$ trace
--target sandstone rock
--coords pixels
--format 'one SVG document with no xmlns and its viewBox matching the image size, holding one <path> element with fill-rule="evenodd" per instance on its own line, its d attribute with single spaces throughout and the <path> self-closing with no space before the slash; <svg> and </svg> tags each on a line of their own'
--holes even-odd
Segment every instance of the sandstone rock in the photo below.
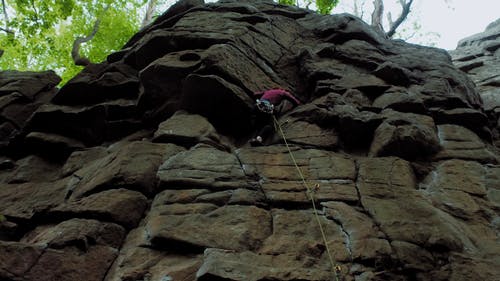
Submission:
<svg viewBox="0 0 500 281">
<path fill-rule="evenodd" d="M 500 107 L 500 98 L 499 85 L 498 81 L 500 76 L 498 69 L 498 65 L 500 62 L 499 52 L 500 40 L 498 36 L 500 32 L 498 25 L 491 25 L 485 31 L 463 39 L 459 42 L 456 50 L 450 52 L 453 59 L 454 64 L 462 70 L 466 72 L 471 79 L 475 82 L 478 87 L 478 91 L 483 101 L 484 109 L 488 115 L 490 123 L 497 124 L 493 131 L 493 138 L 498 141 L 499 137 L 498 118 L 499 114 L 494 111 Z"/>
<path fill-rule="evenodd" d="M 387 118 L 376 130 L 374 136 L 370 149 L 369 156 L 387 156 L 391 155 L 400 157 L 406 159 L 424 158 L 435 153 L 440 149 L 439 142 L 434 123 L 432 118 L 427 116 L 408 113 L 404 114 L 388 111 L 384 111 Z"/>
<path fill-rule="evenodd" d="M 35 245 L 17 242 L 6 242 L 2 241 L 0 244 L 0 278 L 8 280 L 19 280 L 24 277 L 27 272 L 37 263 L 45 248 L 43 245 Z"/>
<path fill-rule="evenodd" d="M 100 64 L 87 66 L 82 72 L 66 83 L 54 97 L 53 102 L 58 104 L 69 105 L 86 105 L 95 104 L 107 100 L 121 98 L 126 98 L 133 99 L 137 97 L 138 93 L 138 80 L 136 70 L 125 64 L 121 63 L 115 63 L 113 64 Z"/>
<path fill-rule="evenodd" d="M 380 65 L 375 69 L 374 74 L 384 80 L 394 85 L 398 85 L 405 86 L 409 85 L 410 81 L 410 77 L 411 75 L 409 70 L 398 66 L 398 65 L 391 62 L 385 62 Z"/>
<path fill-rule="evenodd" d="M 30 99 L 35 99 L 35 96 L 56 86 L 61 80 L 53 71 L 37 72 L 24 72 L 9 70 L 11 71 L 4 71 L 0 72 L 0 96 L 16 92 L 20 93 Z"/>
<path fill-rule="evenodd" d="M 87 145 L 94 145 L 99 144 L 104 140 L 105 124 L 105 108 L 102 106 L 97 106 L 78 108 L 66 106 L 48 105 L 43 105 L 33 115 L 30 120 L 29 125 L 30 131 L 35 131 L 49 133 L 53 133 L 80 140 Z"/>
<path fill-rule="evenodd" d="M 397 158 L 376 158 L 362 160 L 360 164 L 358 189 L 363 207 L 373 218 L 389 239 L 408 242 L 426 248 L 440 247 L 447 251 L 459 251 L 466 246 L 468 239 L 462 234 L 458 224 L 452 219 L 442 214 L 426 201 L 421 199 L 413 200 L 407 198 L 422 198 L 415 190 L 415 179 L 409 163 Z M 416 229 L 414 225 L 420 225 Z M 392 215 L 398 213 L 397 217 Z"/>
<path fill-rule="evenodd" d="M 182 151 L 182 148 L 172 144 L 155 144 L 147 142 L 136 141 L 128 143 L 121 147 L 116 151 L 104 157 L 91 162 L 74 173 L 80 180 L 71 190 L 71 196 L 77 198 L 83 195 L 96 192 L 101 190 L 119 187 L 136 190 L 148 195 L 156 189 L 156 172 L 161 163 L 166 159 Z"/>
<path fill-rule="evenodd" d="M 292 210 L 272 209 L 272 233 L 264 242 L 259 252 L 268 255 L 274 255 L 291 254 L 302 260 L 309 259 L 315 260 L 319 264 L 327 264 L 329 261 L 325 246 L 314 212 L 311 210 Z M 320 215 L 319 219 L 325 232 L 327 242 L 333 256 L 333 259 L 339 262 L 346 261 L 351 259 L 347 241 L 342 231 L 341 227 L 334 222 Z"/>
<path fill-rule="evenodd" d="M 54 181 L 54 180 L 58 179 L 58 175 L 60 166 L 56 163 L 51 162 L 37 156 L 31 155 L 16 161 L 16 168 L 12 171 L 7 179 L 7 183 L 15 184 L 15 183 L 38 182 Z"/>
<path fill-rule="evenodd" d="M 40 257 L 34 266 L 30 268 L 28 272 L 23 276 L 23 280 L 42 280 L 46 281 L 53 280 L 86 280 L 93 281 L 102 280 L 111 264 L 117 255 L 117 251 L 112 248 L 104 246 L 93 246 L 84 254 L 77 249 L 66 249 L 62 251 L 51 249 L 47 249 Z"/>
<path fill-rule="evenodd" d="M 373 280 L 494 280 L 499 274 L 498 243 L 500 198 L 498 156 L 500 106 L 497 101 L 499 48 L 496 23 L 485 34 L 469 39 L 451 57 L 446 51 L 388 39 L 352 15 L 319 15 L 308 10 L 278 4 L 270 0 L 223 0 L 205 5 L 199 0 L 182 0 L 138 33 L 120 50 L 101 63 L 89 66 L 61 89 L 54 88 L 59 79 L 52 73 L 0 72 L 0 280 L 14 280 L 296 280 L 333 280 L 335 276 L 326 252 L 327 244 L 341 270 L 339 280 L 352 281 Z M 250 147 L 247 140 L 254 134 L 254 91 L 283 87 L 302 101 L 301 105 L 277 117 L 289 139 L 293 155 L 311 191 L 307 189 L 278 133 L 268 146 Z M 312 209 L 313 201 L 325 233 L 325 244 Z"/>
<path fill-rule="evenodd" d="M 306 193 L 307 189 L 303 184 L 299 173 L 296 169 L 286 148 L 281 146 L 264 147 L 247 149 L 242 149 L 237 152 L 239 158 L 244 167 L 247 174 L 257 174 L 261 178 L 260 184 L 267 199 L 273 204 L 311 204 Z M 296 147 L 292 147 L 292 152 L 303 174 L 308 181 L 311 189 L 318 185 L 317 191 L 315 193 L 315 198 L 322 201 L 335 200 L 357 201 L 358 199 L 353 181 L 355 178 L 355 166 L 352 160 L 335 153 L 312 149 L 304 149 L 300 150 Z"/>
<path fill-rule="evenodd" d="M 190 73 L 198 68 L 201 63 L 202 50 L 189 50 L 170 53 L 154 61 L 148 66 L 140 72 L 140 78 L 143 88 L 140 94 L 138 105 L 141 111 L 145 112 L 148 119 L 163 121 L 165 118 L 174 113 L 180 102 L 181 97 L 178 93 L 182 91 L 182 80 Z"/>
<path fill-rule="evenodd" d="M 82 168 L 86 165 L 100 158 L 104 158 L 109 152 L 103 147 L 96 147 L 74 151 L 68 158 L 62 168 L 62 176 L 67 176 Z"/>
<path fill-rule="evenodd" d="M 255 254 L 251 252 L 238 252 L 226 251 L 218 249 L 208 249 L 204 251 L 203 263 L 196 274 L 197 280 L 214 280 L 218 279 L 233 280 L 249 280 L 253 281 L 260 280 L 318 280 L 330 280 L 335 275 L 331 272 L 329 272 L 327 267 L 315 264 L 315 261 L 296 260 L 291 255 L 269 255 Z"/>
<path fill-rule="evenodd" d="M 324 129 L 315 124 L 307 123 L 309 122 L 299 121 L 287 123 L 285 119 L 285 124 L 281 125 L 287 140 L 291 143 L 313 146 L 318 148 L 333 149 L 338 146 L 338 137 L 335 131 L 331 129 Z M 280 135 L 280 132 L 277 134 Z"/>
<path fill-rule="evenodd" d="M 23 149 L 11 145 L 18 141 L 17 137 L 26 125 L 33 112 L 37 110 L 40 105 L 49 101 L 51 97 L 57 90 L 55 87 L 61 80 L 53 71 L 37 72 L 1 71 L 0 74 L 0 149 L 8 148 L 5 153 L 13 154 L 23 152 Z"/>
<path fill-rule="evenodd" d="M 175 115 L 160 124 L 158 129 L 155 133 L 153 141 L 158 142 L 168 142 L 183 146 L 191 147 L 198 143 L 202 142 L 210 144 L 212 143 L 216 145 L 220 143 L 220 137 L 214 127 L 203 117 L 199 115 L 193 115 L 182 112 L 177 112 Z"/>
<path fill-rule="evenodd" d="M 254 250 L 260 247 L 264 239 L 268 237 L 271 233 L 271 216 L 267 211 L 253 206 L 226 206 L 217 209 L 209 213 L 203 214 L 173 215 L 161 215 L 150 217 L 147 222 L 148 231 L 150 234 L 151 242 L 155 248 L 167 248 L 175 252 L 198 252 L 205 247 L 212 247 L 238 251 L 247 250 Z M 225 225 L 232 225 L 227 229 Z"/>
<path fill-rule="evenodd" d="M 366 260 L 375 259 L 382 255 L 390 255 L 392 251 L 391 246 L 384 235 L 369 216 L 354 208 L 342 202 L 332 202 L 323 203 L 327 217 L 339 223 L 346 236 L 346 246 L 353 260 Z"/>
<path fill-rule="evenodd" d="M 137 280 L 196 280 L 196 272 L 200 265 L 200 258 L 194 257 L 187 257 L 175 255 L 170 255 L 158 250 L 138 247 L 120 254 L 113 266 L 107 274 L 106 281 Z"/>
<path fill-rule="evenodd" d="M 454 158 L 478 161 L 484 163 L 498 163 L 498 157 L 493 154 L 486 146 L 482 140 L 473 132 L 463 127 L 455 125 L 438 125 L 438 133 L 440 140 L 440 144 L 443 149 L 435 155 L 436 160 L 443 159 L 450 159 Z"/>
<path fill-rule="evenodd" d="M 84 144 L 77 140 L 55 134 L 44 133 L 38 132 L 30 132 L 25 138 L 26 145 L 34 152 L 42 155 L 47 158 L 58 159 L 64 159 L 68 157 L 73 151 L 85 148 Z"/>
<path fill-rule="evenodd" d="M 405 92 L 405 90 L 400 88 L 392 88 L 387 91 L 382 95 L 375 99 L 373 103 L 373 107 L 379 108 L 383 109 L 390 108 L 397 111 L 404 112 L 410 112 L 414 113 L 421 114 L 425 112 L 425 106 L 422 99 L 418 94 L 411 92 Z"/>
<path fill-rule="evenodd" d="M 20 184 L 0 184 L 0 213 L 6 216 L 14 218 L 18 220 L 23 220 L 27 223 L 37 214 L 43 213 L 51 208 L 63 203 L 67 184 L 67 179 L 63 179 L 55 182 L 32 182 Z"/>
<path fill-rule="evenodd" d="M 87 197 L 67 202 L 51 209 L 49 215 L 68 217 L 74 216 L 113 222 L 121 225 L 127 228 L 133 228 L 137 225 L 147 207 L 147 198 L 139 192 L 122 189 L 112 189 L 102 192 L 93 194 Z"/>
<path fill-rule="evenodd" d="M 95 220 L 73 219 L 54 225 L 46 225 L 37 227 L 22 238 L 21 242 L 36 244 L 44 244 L 51 248 L 59 249 L 74 245 L 83 251 L 87 251 L 90 246 L 97 245 L 103 245 L 115 248 L 119 248 L 125 235 L 125 231 L 121 226 L 111 223 L 102 223 Z"/>
<path fill-rule="evenodd" d="M 178 189 L 184 187 L 193 187 L 215 189 L 233 189 L 241 187 L 248 187 L 252 188 L 252 184 L 245 174 L 236 156 L 230 153 L 218 150 L 212 147 L 204 145 L 194 147 L 187 151 L 180 153 L 164 162 L 158 169 L 159 187 L 162 189 Z"/>
</svg>

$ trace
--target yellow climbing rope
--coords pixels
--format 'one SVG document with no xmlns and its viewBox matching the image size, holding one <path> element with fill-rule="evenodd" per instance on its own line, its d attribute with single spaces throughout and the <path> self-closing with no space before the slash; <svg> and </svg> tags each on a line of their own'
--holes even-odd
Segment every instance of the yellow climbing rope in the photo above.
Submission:
<svg viewBox="0 0 500 281">
<path fill-rule="evenodd" d="M 313 190 L 306 181 L 304 176 L 291 150 L 287 140 L 281 126 L 278 122 L 275 116 L 273 114 L 273 119 L 275 128 L 277 128 L 282 137 L 292 161 L 300 176 L 303 184 L 306 188 L 308 197 L 311 201 L 315 218 L 320 230 L 322 237 L 329 259 L 332 269 L 335 274 L 335 281 L 341 281 L 339 276 L 341 272 L 341 267 L 335 262 L 331 251 L 328 245 L 326 235 L 320 220 L 316 205 L 314 198 Z"/>
</svg>

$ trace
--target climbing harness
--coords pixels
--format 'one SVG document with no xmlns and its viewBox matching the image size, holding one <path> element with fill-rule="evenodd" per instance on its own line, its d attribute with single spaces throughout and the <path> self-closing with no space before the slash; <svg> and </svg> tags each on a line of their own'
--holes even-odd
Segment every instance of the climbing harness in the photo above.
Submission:
<svg viewBox="0 0 500 281">
<path fill-rule="evenodd" d="M 278 122 L 275 116 L 273 114 L 273 120 L 275 128 L 277 128 L 282 137 L 293 163 L 300 176 L 301 180 L 303 184 L 306 188 L 307 194 L 311 201 L 315 218 L 322 236 L 323 242 L 325 246 L 331 265 L 331 267 L 335 274 L 335 280 L 340 281 L 341 266 L 335 262 L 331 251 L 328 245 L 326 235 L 320 220 L 316 205 L 314 198 L 314 189 L 320 188 L 317 184 L 313 190 L 306 181 L 304 176 L 291 150 L 284 133 L 281 126 Z"/>
<path fill-rule="evenodd" d="M 268 114 L 272 114 L 274 110 L 274 105 L 269 101 L 265 99 L 257 99 L 256 101 L 256 105 L 259 110 L 264 113 Z"/>
</svg>

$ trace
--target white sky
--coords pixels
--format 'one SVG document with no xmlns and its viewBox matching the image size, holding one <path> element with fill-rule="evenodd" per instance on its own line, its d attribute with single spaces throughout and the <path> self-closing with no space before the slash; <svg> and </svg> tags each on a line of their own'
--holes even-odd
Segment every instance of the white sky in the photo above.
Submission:
<svg viewBox="0 0 500 281">
<path fill-rule="evenodd" d="M 484 31 L 487 25 L 500 17 L 500 0 L 414 0 L 412 7 L 411 18 L 408 18 L 407 24 L 416 20 L 421 24 L 421 33 L 426 36 L 420 38 L 416 37 L 407 40 L 410 42 L 424 44 L 430 41 L 434 41 L 437 47 L 449 50 L 455 49 L 459 40 L 474 34 Z M 398 0 L 384 0 L 385 11 L 392 11 L 394 20 L 402 8 Z M 353 0 L 339 0 L 339 6 L 335 8 L 334 13 L 345 12 L 353 12 L 352 6 Z M 366 15 L 369 17 L 373 9 L 371 0 L 366 0 Z M 434 33 L 440 36 L 433 35 L 428 33 Z"/>
<path fill-rule="evenodd" d="M 438 47 L 450 50 L 455 49 L 458 41 L 471 35 L 484 31 L 487 25 L 500 17 L 500 0 L 451 0 L 450 5 L 452 9 L 448 8 L 443 0 L 415 0 L 420 2 L 422 24 L 422 28 L 429 31 L 433 31 L 438 33 L 442 36 L 437 42 Z"/>
<path fill-rule="evenodd" d="M 500 17 L 500 0 L 414 0 L 412 12 L 412 20 L 417 20 L 421 25 L 421 33 L 425 35 L 424 37 L 415 37 L 408 40 L 410 42 L 424 44 L 431 41 L 435 43 L 437 47 L 449 50 L 455 49 L 458 41 L 471 35 L 484 31 L 487 25 Z M 390 12 L 392 9 L 395 19 L 401 7 L 398 0 L 384 0 L 385 10 Z M 333 13 L 347 12 L 352 13 L 352 4 L 353 0 L 340 0 L 339 6 L 334 9 Z M 368 10 L 365 14 L 370 15 L 372 7 L 372 0 L 365 0 L 367 3 L 365 7 Z M 206 3 L 213 2 L 217 2 L 217 0 L 205 0 Z M 176 2 L 173 0 L 166 2 Z M 431 33 L 435 33 L 433 37 Z M 437 33 L 439 37 L 435 36 Z"/>
</svg>

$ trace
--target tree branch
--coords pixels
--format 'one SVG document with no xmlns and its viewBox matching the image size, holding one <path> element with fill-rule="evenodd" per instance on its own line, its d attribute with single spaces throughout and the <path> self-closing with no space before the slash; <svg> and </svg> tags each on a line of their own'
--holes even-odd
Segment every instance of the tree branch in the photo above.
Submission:
<svg viewBox="0 0 500 281">
<path fill-rule="evenodd" d="M 98 18 L 95 22 L 91 34 L 85 37 L 76 37 L 75 41 L 73 42 L 73 46 L 71 54 L 75 65 L 86 66 L 90 64 L 91 63 L 89 59 L 81 56 L 80 53 L 80 45 L 89 41 L 93 39 L 99 28 L 101 18 Z M 103 16 L 108 9 L 109 7 L 109 3 L 104 10 L 102 16 Z"/>
<path fill-rule="evenodd" d="M 408 0 L 408 2 L 405 1 L 407 0 L 400 0 L 400 4 L 402 5 L 402 10 L 401 14 L 391 25 L 389 31 L 385 34 L 389 37 L 392 37 L 395 33 L 397 28 L 402 24 L 407 17 L 410 12 L 410 9 L 413 2 L 413 0 Z"/>
<path fill-rule="evenodd" d="M 1 58 L 4 52 L 1 48 L 0 51 L 0 58 Z"/>
<path fill-rule="evenodd" d="M 141 27 L 142 28 L 146 26 L 150 23 L 152 22 L 153 14 L 156 8 L 157 2 L 157 0 L 149 0 L 148 3 L 145 15 L 142 22 Z"/>
<path fill-rule="evenodd" d="M 0 28 L 0 30 L 5 32 L 7 33 L 14 34 L 14 31 L 8 28 L 9 18 L 7 12 L 5 0 L 2 0 L 2 6 L 3 12 L 5 23 L 5 28 Z"/>
<path fill-rule="evenodd" d="M 0 31 L 3 31 L 10 34 L 15 34 L 14 31 L 7 28 L 4 28 L 0 27 Z"/>
<path fill-rule="evenodd" d="M 35 18 L 36 24 L 40 25 L 38 24 L 40 24 L 39 20 L 38 11 L 36 8 L 34 0 L 31 0 L 30 2 L 33 9 L 35 13 L 34 16 L 35 14 Z"/>
<path fill-rule="evenodd" d="M 382 17 L 384 8 L 382 0 L 373 0 L 374 10 L 372 14 L 372 19 L 371 23 L 372 27 L 373 27 L 382 33 L 384 33 L 384 30 L 382 24 Z"/>
</svg>

